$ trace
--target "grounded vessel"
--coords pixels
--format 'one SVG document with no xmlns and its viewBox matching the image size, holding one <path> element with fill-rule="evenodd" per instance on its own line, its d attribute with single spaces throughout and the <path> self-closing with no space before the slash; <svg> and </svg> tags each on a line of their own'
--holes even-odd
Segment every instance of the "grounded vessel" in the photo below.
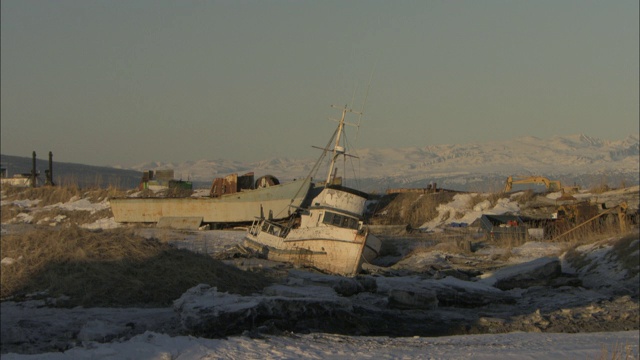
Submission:
<svg viewBox="0 0 640 360">
<path fill-rule="evenodd" d="M 269 260 L 289 262 L 297 266 L 311 267 L 329 273 L 347 276 L 353 276 L 361 272 L 363 261 L 370 261 L 377 256 L 381 245 L 381 240 L 371 234 L 363 222 L 367 194 L 354 189 L 335 184 L 333 169 L 337 159 L 341 156 L 349 156 L 340 142 L 345 124 L 345 114 L 353 111 L 345 107 L 337 128 L 328 144 L 334 143 L 332 150 L 325 148 L 313 171 L 317 171 L 317 165 L 328 152 L 332 153 L 328 174 L 323 186 L 314 187 L 309 191 L 308 198 L 301 207 L 294 207 L 295 211 L 288 219 L 278 221 L 261 216 L 255 220 L 245 236 L 245 245 L 257 250 Z"/>
</svg>

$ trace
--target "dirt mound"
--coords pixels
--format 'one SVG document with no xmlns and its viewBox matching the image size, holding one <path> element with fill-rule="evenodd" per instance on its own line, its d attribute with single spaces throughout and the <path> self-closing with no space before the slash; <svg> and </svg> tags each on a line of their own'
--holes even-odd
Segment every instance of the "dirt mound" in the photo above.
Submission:
<svg viewBox="0 0 640 360">
<path fill-rule="evenodd" d="M 405 193 L 397 193 L 383 196 L 375 205 L 370 220 L 371 224 L 380 225 L 391 225 L 408 224 L 413 227 L 418 227 L 424 223 L 434 219 L 438 214 L 437 208 L 439 204 L 451 202 L 456 192 L 442 192 L 426 194 L 411 192 Z"/>
<path fill-rule="evenodd" d="M 4 301 L 8 298 L 19 300 L 28 297 L 56 298 L 60 300 L 58 305 L 91 307 L 96 306 L 166 306 L 190 288 L 201 283 L 217 287 L 222 291 L 243 294 L 250 294 L 260 290 L 270 282 L 264 275 L 243 271 L 208 256 L 178 249 L 154 239 L 146 239 L 136 235 L 130 230 L 119 229 L 95 232 L 76 227 L 60 229 L 37 229 L 21 233 L 2 235 L 2 250 L 3 261 L 1 277 L 1 295 Z"/>
</svg>

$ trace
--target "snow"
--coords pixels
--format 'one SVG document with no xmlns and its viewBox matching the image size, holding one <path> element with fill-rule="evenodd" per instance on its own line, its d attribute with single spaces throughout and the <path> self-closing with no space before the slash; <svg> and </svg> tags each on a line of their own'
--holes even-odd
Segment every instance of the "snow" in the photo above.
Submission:
<svg viewBox="0 0 640 360">
<path fill-rule="evenodd" d="M 155 231 L 155 229 L 148 228 L 136 229 L 137 234 L 146 238 L 160 238 L 160 240 L 166 242 L 170 241 L 174 245 L 179 248 L 187 249 L 199 253 L 212 254 L 222 252 L 236 245 L 241 243 L 246 231 L 238 230 L 222 230 L 208 231 L 188 232 L 182 233 L 179 239 L 172 237 L 170 232 L 164 233 Z"/>
<path fill-rule="evenodd" d="M 512 266 L 502 268 L 492 273 L 486 273 L 482 275 L 480 282 L 489 285 L 493 285 L 498 281 L 502 279 L 509 278 L 525 273 L 530 272 L 554 261 L 559 261 L 551 257 L 542 257 L 531 261 L 519 264 Z"/>
<path fill-rule="evenodd" d="M 69 360 L 145 359 L 154 360 L 168 359 L 177 360 L 204 359 L 393 359 L 593 359 L 616 351 L 621 356 L 631 353 L 632 358 L 638 358 L 639 331 L 619 332 L 578 334 L 520 333 L 438 337 L 434 338 L 417 337 L 407 338 L 372 337 L 358 337 L 329 334 L 289 334 L 281 336 L 266 336 L 258 339 L 242 336 L 236 336 L 225 339 L 208 339 L 185 336 L 172 337 L 161 333 L 146 332 L 127 341 L 102 344 L 88 341 L 81 347 L 71 349 L 63 353 L 48 353 L 32 355 L 4 354 L 2 358 L 8 360 L 18 359 Z"/>
<path fill-rule="evenodd" d="M 623 281 L 627 274 L 627 270 L 623 269 L 618 261 L 611 261 L 616 258 L 613 249 L 608 240 L 602 241 L 577 247 L 574 251 L 583 257 L 582 265 L 577 268 L 571 265 L 571 263 L 566 261 L 566 255 L 563 259 L 563 268 L 565 272 L 575 274 L 590 274 L 584 281 L 586 286 L 597 288 L 605 286 L 611 289 L 625 289 L 625 287 L 638 286 L 638 274 L 629 281 Z M 639 240 L 635 240 L 630 244 L 629 249 L 630 254 L 638 252 L 638 244 Z M 640 266 L 636 263 L 636 269 Z"/>
<path fill-rule="evenodd" d="M 421 225 L 420 229 L 424 231 L 427 230 L 435 231 L 445 225 L 453 223 L 463 223 L 470 224 L 480 217 L 484 214 L 493 215 L 500 215 L 508 213 L 517 213 L 520 209 L 518 203 L 508 198 L 503 198 L 499 199 L 493 208 L 489 200 L 485 200 L 477 204 L 471 209 L 469 209 L 469 204 L 474 196 L 481 196 L 478 194 L 456 194 L 451 202 L 444 204 L 440 204 L 437 208 L 439 216 L 432 220 Z M 453 214 L 460 213 L 464 214 L 462 218 L 454 218 Z"/>
<path fill-rule="evenodd" d="M 14 264 L 17 260 L 10 257 L 4 257 L 0 262 L 1 265 L 10 265 Z"/>
<path fill-rule="evenodd" d="M 110 208 L 110 205 L 107 198 L 97 203 L 92 203 L 87 199 L 80 199 L 73 197 L 69 202 L 65 203 L 60 203 L 55 205 L 51 205 L 44 208 L 47 209 L 57 207 L 63 210 L 74 211 L 88 211 L 93 214 L 98 211 Z"/>
<path fill-rule="evenodd" d="M 562 196 L 562 192 L 554 192 L 546 195 L 547 198 L 552 200 L 556 200 Z"/>
<path fill-rule="evenodd" d="M 524 244 L 511 250 L 511 256 L 508 260 L 512 263 L 520 263 L 532 261 L 543 256 L 552 256 L 560 254 L 563 250 L 563 245 L 556 243 L 529 241 Z"/>
<path fill-rule="evenodd" d="M 8 201 L 2 200 L 1 202 L 1 206 L 9 205 L 10 204 L 23 208 L 28 208 L 36 206 L 42 200 L 38 199 L 33 199 L 35 200 L 28 199 L 24 199 L 26 200 L 18 200 Z"/>
<path fill-rule="evenodd" d="M 201 284 L 189 290 L 184 295 L 174 302 L 174 307 L 178 309 L 183 309 L 187 308 L 196 309 L 206 309 L 214 315 L 224 312 L 234 312 L 252 308 L 258 305 L 261 297 L 249 297 L 221 292 L 218 292 L 216 288 L 211 288 L 209 285 Z"/>
<path fill-rule="evenodd" d="M 34 218 L 32 215 L 25 213 L 20 213 L 16 215 L 13 222 L 31 223 L 32 222 Z"/>
<path fill-rule="evenodd" d="M 110 229 L 117 228 L 121 226 L 121 224 L 117 223 L 113 217 L 109 218 L 107 218 L 99 219 L 92 223 L 86 224 L 82 224 L 81 227 L 88 229 L 96 230 L 99 229 Z"/>
</svg>

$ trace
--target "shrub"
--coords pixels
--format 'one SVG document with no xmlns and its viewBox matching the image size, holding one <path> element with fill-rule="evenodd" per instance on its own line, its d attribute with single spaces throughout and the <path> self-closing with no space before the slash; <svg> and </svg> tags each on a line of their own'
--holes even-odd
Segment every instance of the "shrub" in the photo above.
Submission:
<svg viewBox="0 0 640 360">
<path fill-rule="evenodd" d="M 523 192 L 522 192 L 516 199 L 519 204 L 523 205 L 535 199 L 536 195 L 534 191 L 532 190 L 527 190 Z"/>
<path fill-rule="evenodd" d="M 169 245 L 135 235 L 132 230 L 124 229 L 107 230 L 95 232 L 72 226 L 64 229 L 40 229 L 1 236 L 1 251 L 4 258 L 15 259 L 13 264 L 3 265 L 0 282 L 0 296 L 4 299 L 9 297 L 18 299 L 28 294 L 43 292 L 49 297 L 68 296 L 67 306 L 166 306 L 170 304 L 188 289 L 200 283 L 206 283 L 225 291 L 243 294 L 252 294 L 271 282 L 264 275 L 244 272 L 207 256 L 173 248 Z"/>
</svg>

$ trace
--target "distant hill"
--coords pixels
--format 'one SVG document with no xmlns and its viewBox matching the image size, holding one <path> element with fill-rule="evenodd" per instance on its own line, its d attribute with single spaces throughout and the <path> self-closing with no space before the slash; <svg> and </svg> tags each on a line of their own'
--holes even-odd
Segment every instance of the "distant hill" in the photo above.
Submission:
<svg viewBox="0 0 640 360">
<path fill-rule="evenodd" d="M 338 168 L 338 175 L 350 179 L 357 178 L 357 182 L 347 180 L 346 184 L 365 191 L 380 192 L 390 188 L 424 188 L 435 182 L 438 187 L 466 191 L 497 191 L 503 188 L 507 176 L 523 176 L 540 175 L 567 185 L 578 185 L 585 188 L 601 185 L 616 187 L 636 185 L 640 183 L 640 149 L 638 136 L 634 134 L 622 140 L 611 141 L 598 139 L 581 134 L 543 139 L 531 136 L 489 143 L 434 145 L 422 147 L 361 149 L 351 153 L 359 158 Z M 120 166 L 102 167 L 56 162 L 54 153 L 54 181 L 61 183 L 65 181 L 78 183 L 82 186 L 109 185 L 132 188 L 138 185 L 143 171 L 152 170 L 173 169 L 176 179 L 193 181 L 194 188 L 208 188 L 214 178 L 236 173 L 254 172 L 256 177 L 264 175 L 273 175 L 283 182 L 307 176 L 317 159 L 269 158 L 254 162 L 245 163 L 231 159 L 197 160 L 175 163 L 155 161 L 140 164 L 127 169 Z M 7 165 L 10 173 L 31 172 L 31 157 L 2 156 L 2 165 Z M 44 171 L 48 166 L 48 160 L 37 159 L 37 167 L 44 180 Z M 322 165 L 316 179 L 326 176 L 326 166 Z"/>
<path fill-rule="evenodd" d="M 503 187 L 508 175 L 523 176 L 540 175 L 570 185 L 579 185 L 585 188 L 604 184 L 614 187 L 639 184 L 640 156 L 638 135 L 633 134 L 622 140 L 612 141 L 598 139 L 581 134 L 543 139 L 531 136 L 489 143 L 433 145 L 422 147 L 361 149 L 351 153 L 359 158 L 338 169 L 339 176 L 346 172 L 346 178 L 358 178 L 360 182 L 348 184 L 366 191 L 381 191 L 396 187 L 423 188 L 434 182 L 440 187 L 458 190 L 483 191 L 497 191 Z M 285 181 L 306 176 L 317 159 L 272 158 L 250 163 L 244 163 L 228 159 L 202 160 L 173 163 L 150 162 L 133 166 L 138 170 L 173 169 L 177 177 L 210 183 L 211 179 L 235 172 L 242 173 L 253 171 L 258 176 L 269 174 Z M 317 176 L 324 177 L 327 169 L 323 166 Z"/>
<path fill-rule="evenodd" d="M 97 187 L 105 188 L 109 186 L 113 186 L 124 189 L 135 188 L 140 182 L 142 175 L 140 171 L 129 169 L 118 169 L 110 167 L 104 167 L 61 162 L 56 162 L 54 153 L 53 162 L 53 180 L 56 185 L 69 185 L 74 184 L 82 188 Z M 7 169 L 9 178 L 15 174 L 30 173 L 32 168 L 32 157 L 24 157 L 5 155 L 0 155 L 0 162 L 3 168 Z M 45 179 L 45 170 L 49 169 L 48 153 L 46 159 L 40 159 L 36 158 L 36 171 L 40 173 L 39 179 L 39 183 L 43 183 Z"/>
</svg>

